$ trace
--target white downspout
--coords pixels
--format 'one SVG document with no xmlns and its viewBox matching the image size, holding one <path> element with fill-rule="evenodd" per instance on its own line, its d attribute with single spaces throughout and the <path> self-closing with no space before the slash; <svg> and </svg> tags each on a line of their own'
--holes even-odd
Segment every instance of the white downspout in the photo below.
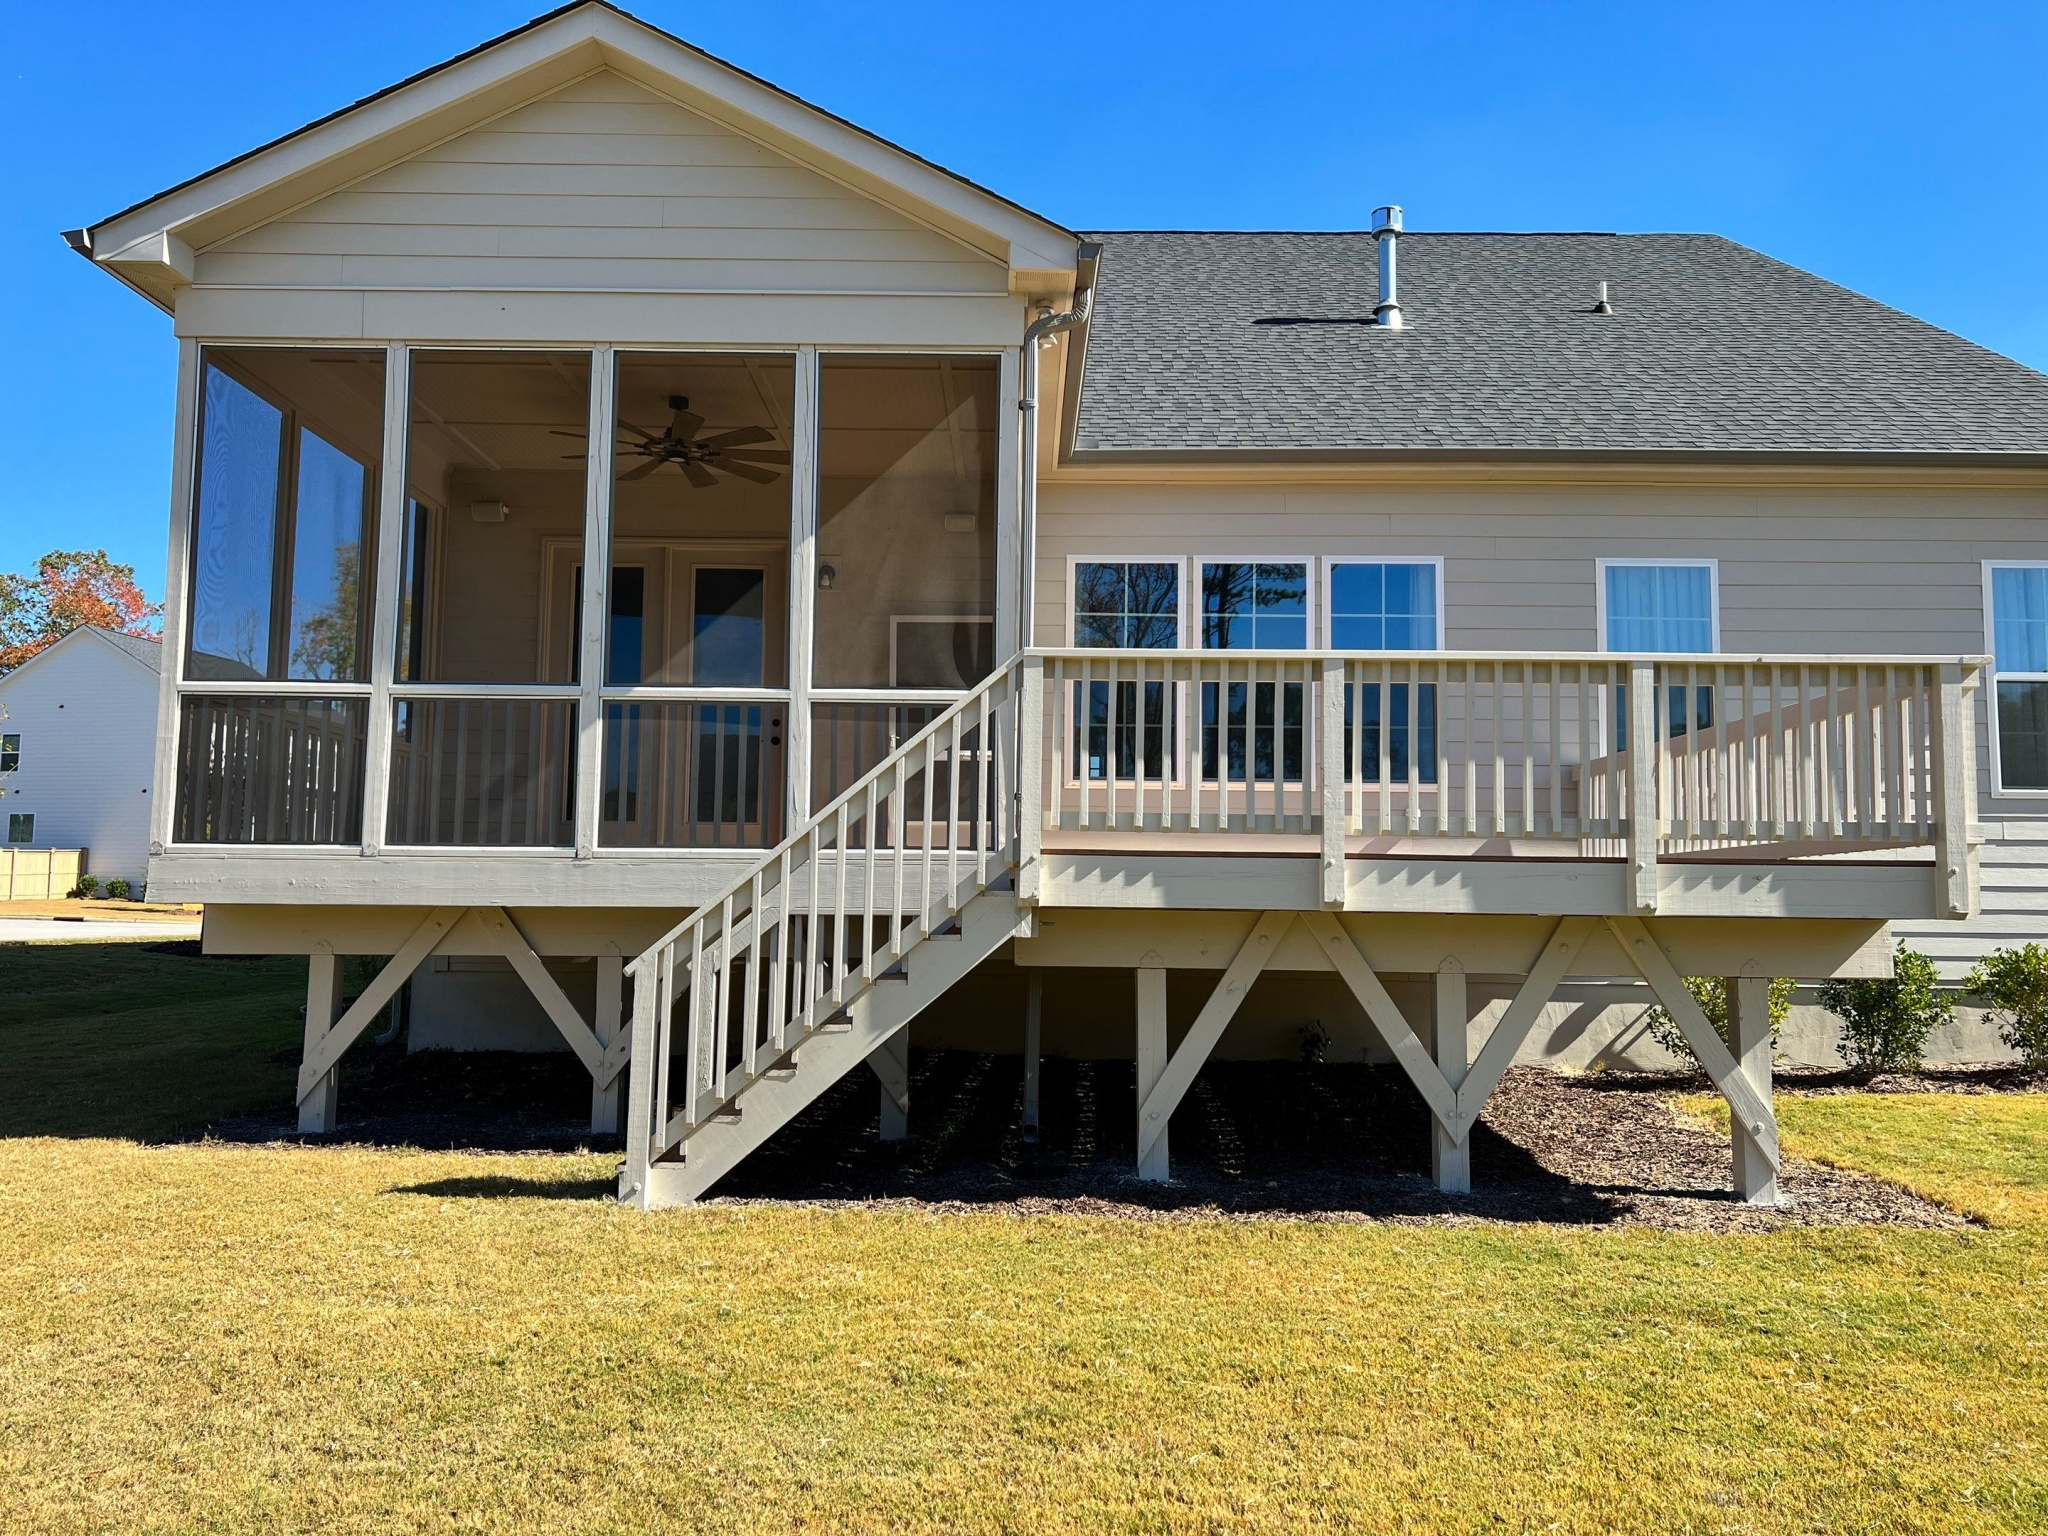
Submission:
<svg viewBox="0 0 2048 1536">
<path fill-rule="evenodd" d="M 1096 281 L 1092 277 L 1079 294 L 1074 309 L 1064 313 L 1043 313 L 1025 329 L 1019 373 L 1021 447 L 1019 488 L 1019 645 L 1026 650 L 1033 643 L 1034 621 L 1038 462 L 1037 399 L 1040 375 L 1037 352 L 1045 337 L 1086 323 L 1092 314 Z M 1082 263 L 1092 261 L 1101 247 L 1085 244 L 1079 249 Z"/>
</svg>

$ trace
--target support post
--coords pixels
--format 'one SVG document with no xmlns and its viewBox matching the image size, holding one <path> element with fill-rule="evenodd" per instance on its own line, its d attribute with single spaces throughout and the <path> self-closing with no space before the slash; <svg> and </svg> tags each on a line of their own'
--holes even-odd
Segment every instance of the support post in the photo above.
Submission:
<svg viewBox="0 0 2048 1536">
<path fill-rule="evenodd" d="M 339 957 L 328 949 L 309 955 L 304 1042 L 305 1059 L 311 1060 L 317 1047 L 335 1024 L 341 998 L 342 970 Z M 328 1134 L 335 1129 L 338 1104 L 337 1070 L 331 1066 L 310 1085 L 300 1090 L 298 1128 L 302 1134 Z"/>
<path fill-rule="evenodd" d="M 1439 1071 L 1453 1092 L 1462 1085 L 1469 1069 L 1468 1027 L 1470 1018 L 1466 972 L 1456 960 L 1446 960 L 1434 976 L 1431 1017 L 1433 1054 Z M 1438 1190 L 1450 1193 L 1469 1193 L 1471 1188 L 1470 1141 L 1456 1134 L 1457 1128 L 1446 1124 L 1441 1116 L 1432 1115 L 1432 1171 Z"/>
<path fill-rule="evenodd" d="M 880 1044 L 866 1060 L 880 1082 L 880 1107 L 879 1136 L 882 1141 L 900 1141 L 906 1139 L 908 1132 L 909 1070 L 909 1030 L 906 1025 Z"/>
<path fill-rule="evenodd" d="M 1975 916 L 1975 894 L 1971 877 L 1968 837 L 1971 808 L 1975 797 L 1974 724 L 1966 707 L 1962 670 L 1956 663 L 1941 664 L 1935 690 L 1936 715 L 1933 724 L 1933 794 L 1936 822 L 1935 909 L 1951 919 Z"/>
<path fill-rule="evenodd" d="M 1030 970 L 1027 985 L 1023 1071 L 1023 1103 L 1021 1121 L 1021 1136 L 1026 1143 L 1034 1143 L 1039 1139 L 1040 1121 L 1042 1052 L 1042 1014 L 1043 980 L 1042 971 L 1035 967 Z"/>
<path fill-rule="evenodd" d="M 1321 669 L 1320 769 L 1321 787 L 1321 904 L 1325 909 L 1342 910 L 1345 897 L 1345 866 L 1347 823 L 1345 770 L 1348 744 L 1345 739 L 1346 663 L 1339 657 L 1324 658 Z"/>
<path fill-rule="evenodd" d="M 1016 894 L 1019 905 L 1028 909 L 1038 906 L 1041 883 L 1041 845 L 1044 821 L 1042 772 L 1044 708 L 1044 658 L 1028 654 L 1023 658 L 1020 712 L 1017 739 L 1017 773 L 1018 797 Z"/>
<path fill-rule="evenodd" d="M 602 692 L 608 631 L 611 547 L 611 506 L 615 428 L 614 349 L 601 343 L 592 350 L 589 390 L 586 484 L 581 593 L 581 629 L 575 637 L 580 695 L 577 711 L 576 779 L 573 789 L 574 856 L 581 861 L 595 856 L 601 814 L 603 713 Z"/>
<path fill-rule="evenodd" d="M 1728 1014 L 1729 1045 L 1740 1073 L 1768 1105 L 1772 1092 L 1771 1036 L 1768 1007 L 1770 978 L 1745 976 L 1725 979 Z M 1774 1205 L 1778 1202 L 1777 1170 L 1760 1143 L 1743 1125 L 1740 1116 L 1730 1115 L 1735 1193 L 1747 1204 Z"/>
<path fill-rule="evenodd" d="M 1140 967 L 1136 973 L 1136 1106 L 1141 1150 L 1136 1173 L 1142 1181 L 1165 1182 L 1169 1177 L 1168 1132 L 1163 1127 L 1147 1149 L 1143 1137 L 1143 1105 L 1163 1075 L 1168 1062 L 1167 999 L 1167 971 L 1162 967 Z"/>
<path fill-rule="evenodd" d="M 593 1032 L 599 1044 L 609 1052 L 619 1038 L 625 1026 L 623 1016 L 623 956 L 616 954 L 604 954 L 597 957 L 595 1016 L 593 1020 Z M 606 1082 L 593 1079 L 591 1120 L 591 1133 L 601 1135 L 618 1134 L 621 1128 L 621 1087 L 624 1074 L 617 1074 Z"/>
<path fill-rule="evenodd" d="M 1630 802 L 1628 846 L 1632 911 L 1645 915 L 1655 914 L 1658 903 L 1659 743 L 1655 663 L 1637 660 L 1631 664 L 1628 691 L 1628 783 Z"/>
</svg>

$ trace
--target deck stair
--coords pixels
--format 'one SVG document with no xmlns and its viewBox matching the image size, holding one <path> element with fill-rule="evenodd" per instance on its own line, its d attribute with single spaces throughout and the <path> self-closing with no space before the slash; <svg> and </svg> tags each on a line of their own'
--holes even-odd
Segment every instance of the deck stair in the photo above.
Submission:
<svg viewBox="0 0 2048 1536">
<path fill-rule="evenodd" d="M 626 1162 L 620 1177 L 620 1199 L 645 1207 L 691 1203 L 829 1087 L 867 1060 L 1030 920 L 1016 889 L 1019 842 L 1014 770 L 1026 664 L 1013 660 L 903 743 L 744 874 L 654 943 L 626 968 L 633 992 Z"/>
</svg>

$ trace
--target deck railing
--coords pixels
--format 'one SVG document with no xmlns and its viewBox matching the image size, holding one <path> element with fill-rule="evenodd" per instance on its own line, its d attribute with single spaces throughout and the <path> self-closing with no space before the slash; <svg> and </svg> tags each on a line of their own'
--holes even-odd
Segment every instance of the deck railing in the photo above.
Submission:
<svg viewBox="0 0 2048 1536">
<path fill-rule="evenodd" d="M 1333 862 L 1360 836 L 1391 852 L 1402 843 L 1562 841 L 1582 855 L 1628 856 L 1646 881 L 1658 858 L 1772 845 L 1772 856 L 1939 844 L 1942 859 L 1961 870 L 1972 786 L 1970 700 L 1982 662 L 1973 658 L 1620 657 L 1565 654 L 1071 651 L 1030 653 L 1042 673 L 1043 725 L 1036 771 L 1023 771 L 1032 824 L 1044 834 L 1317 834 Z"/>
</svg>

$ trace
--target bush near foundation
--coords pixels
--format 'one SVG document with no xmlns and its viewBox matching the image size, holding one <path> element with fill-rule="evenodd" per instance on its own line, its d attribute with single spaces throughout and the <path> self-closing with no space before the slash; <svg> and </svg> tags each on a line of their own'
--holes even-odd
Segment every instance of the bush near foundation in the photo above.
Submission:
<svg viewBox="0 0 2048 1536">
<path fill-rule="evenodd" d="M 1966 977 L 1965 988 L 1988 1006 L 2004 1042 L 2020 1053 L 2029 1071 L 2048 1072 L 2048 950 L 2031 941 L 2014 949 L 1998 949 L 1978 963 Z"/>
<path fill-rule="evenodd" d="M 98 877 L 89 875 L 81 875 L 74 886 L 68 894 L 72 899 L 90 899 L 98 893 L 100 885 Z"/>
<path fill-rule="evenodd" d="M 1824 982 L 1817 993 L 1820 1005 L 1841 1020 L 1842 1033 L 1836 1048 L 1847 1066 L 1869 1072 L 1916 1072 L 1922 1065 L 1927 1040 L 1933 1029 L 1951 1022 L 1953 999 L 1937 990 L 1934 962 L 1900 941 L 1895 952 L 1895 975 L 1891 978 L 1839 979 Z"/>
<path fill-rule="evenodd" d="M 1728 1043 L 1728 1003 L 1725 979 L 1716 977 L 1686 977 L 1685 984 L 1722 1041 Z M 1653 1005 L 1645 1016 L 1644 1022 L 1653 1041 L 1680 1058 L 1696 1059 L 1676 1021 L 1661 1005 Z M 1790 978 L 1774 978 L 1769 982 L 1768 1005 L 1771 1044 L 1774 1054 L 1796 989 L 1796 982 Z"/>
<path fill-rule="evenodd" d="M 128 900 L 132 891 L 129 882 L 123 878 L 117 877 L 106 882 L 105 891 L 108 898 L 114 900 Z"/>
</svg>

